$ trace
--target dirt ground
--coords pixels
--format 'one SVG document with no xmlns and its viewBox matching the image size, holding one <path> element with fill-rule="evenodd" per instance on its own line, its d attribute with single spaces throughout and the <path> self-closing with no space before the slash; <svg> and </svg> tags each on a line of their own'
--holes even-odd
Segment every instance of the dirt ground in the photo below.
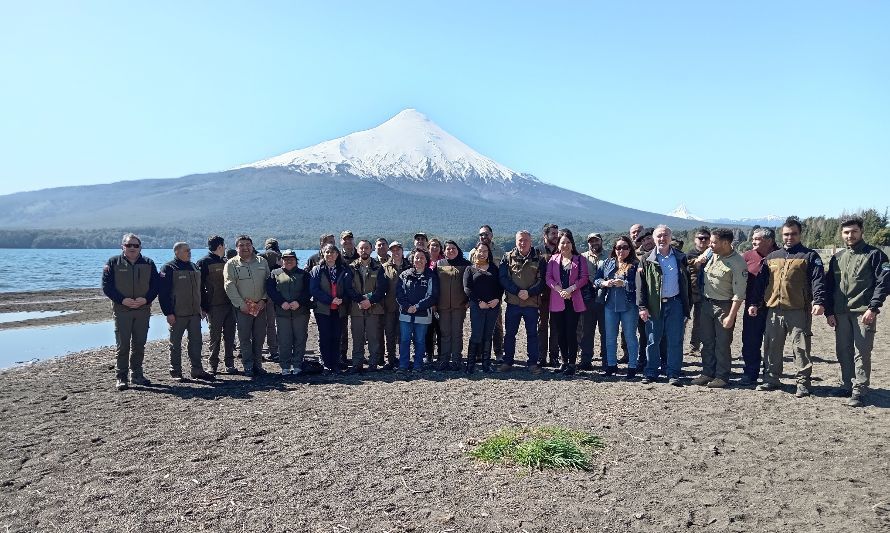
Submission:
<svg viewBox="0 0 890 533">
<path fill-rule="evenodd" d="M 240 376 L 222 376 L 217 383 L 175 383 L 166 376 L 167 346 L 162 342 L 149 343 L 145 370 L 153 386 L 114 391 L 114 351 L 106 348 L 0 371 L 0 531 L 236 531 L 383 532 L 618 531 L 851 532 L 890 531 L 890 341 L 881 317 L 873 366 L 873 390 L 868 407 L 853 410 L 827 394 L 837 375 L 831 331 L 820 318 L 814 331 L 814 396 L 797 400 L 791 392 L 793 364 L 787 357 L 784 392 L 761 392 L 735 387 L 724 390 L 626 382 L 594 371 L 568 379 L 550 373 L 533 378 L 523 371 L 492 375 L 424 372 L 405 382 L 388 373 L 282 381 L 273 376 L 252 383 Z M 589 471 L 529 471 L 477 463 L 466 455 L 472 444 L 499 429 L 524 424 L 556 424 L 600 434 L 606 444 Z M 687 373 L 695 374 L 700 359 L 686 357 Z M 94 310 L 107 319 L 107 301 Z M 53 294 L 39 293 L 31 299 L 53 300 Z M 734 353 L 740 353 L 740 333 L 737 329 Z M 313 327 L 309 347 L 317 344 Z"/>
</svg>

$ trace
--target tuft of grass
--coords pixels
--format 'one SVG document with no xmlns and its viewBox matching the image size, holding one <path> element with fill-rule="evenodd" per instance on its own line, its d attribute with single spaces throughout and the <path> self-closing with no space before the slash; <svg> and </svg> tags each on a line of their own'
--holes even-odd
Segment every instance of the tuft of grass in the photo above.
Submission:
<svg viewBox="0 0 890 533">
<path fill-rule="evenodd" d="M 486 462 L 508 464 L 539 469 L 550 468 L 571 468 L 585 470 L 589 469 L 591 454 L 605 446 L 601 438 L 586 432 L 556 427 L 537 427 L 539 428 L 504 429 L 480 442 L 469 454 L 473 457 Z"/>
</svg>

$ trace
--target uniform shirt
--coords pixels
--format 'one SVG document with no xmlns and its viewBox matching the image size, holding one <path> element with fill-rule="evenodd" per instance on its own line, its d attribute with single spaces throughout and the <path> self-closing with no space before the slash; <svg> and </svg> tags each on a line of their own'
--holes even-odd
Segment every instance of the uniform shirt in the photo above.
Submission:
<svg viewBox="0 0 890 533">
<path fill-rule="evenodd" d="M 663 276 L 661 294 L 662 298 L 669 298 L 678 295 L 680 291 L 678 266 L 675 254 L 671 247 L 667 256 L 663 256 L 656 251 L 656 257 L 661 267 Z"/>
<path fill-rule="evenodd" d="M 748 269 L 746 262 L 737 252 L 733 251 L 728 255 L 722 257 L 714 253 L 704 268 L 704 297 L 714 300 L 727 301 L 727 300 L 738 301 L 744 300 L 746 296 Z"/>
<path fill-rule="evenodd" d="M 226 262 L 224 273 L 224 284 L 226 293 L 234 306 L 240 309 L 247 299 L 256 302 L 267 298 L 266 289 L 266 282 L 270 275 L 268 264 L 261 256 L 254 256 L 245 262 L 238 255 Z"/>
<path fill-rule="evenodd" d="M 890 291 L 890 260 L 883 251 L 860 240 L 854 245 L 838 252 L 831 258 L 826 283 L 830 301 L 826 307 L 826 315 L 842 314 L 847 312 L 862 313 L 870 309 L 875 312 L 879 311 Z"/>
</svg>

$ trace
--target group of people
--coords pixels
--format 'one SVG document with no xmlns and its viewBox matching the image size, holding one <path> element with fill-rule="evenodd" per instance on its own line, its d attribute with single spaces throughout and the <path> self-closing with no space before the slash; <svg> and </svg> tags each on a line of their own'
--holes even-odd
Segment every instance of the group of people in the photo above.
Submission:
<svg viewBox="0 0 890 533">
<path fill-rule="evenodd" d="M 183 381 L 181 338 L 187 333 L 191 378 L 214 381 L 222 360 L 225 373 L 235 373 L 235 338 L 237 333 L 244 376 L 264 374 L 262 352 L 264 343 L 285 377 L 303 373 L 310 316 L 317 322 L 320 359 L 328 373 L 392 370 L 406 374 L 433 362 L 435 370 L 490 371 L 510 372 L 516 364 L 516 344 L 520 323 L 524 321 L 527 344 L 525 366 L 534 375 L 549 366 L 568 377 L 578 370 L 593 370 L 594 337 L 599 333 L 602 370 L 608 377 L 618 373 L 618 364 L 626 364 L 626 379 L 650 383 L 664 376 L 671 385 L 682 386 L 685 326 L 692 322 L 691 344 L 686 354 L 701 353 L 702 371 L 690 383 L 717 389 L 730 385 L 731 345 L 737 315 L 742 310 L 742 355 L 745 370 L 738 384 L 764 391 L 780 389 L 785 341 L 790 335 L 796 368 L 796 397 L 810 395 L 812 317 L 824 314 L 836 333 L 836 350 L 842 382 L 835 392 L 854 406 L 864 405 L 867 396 L 876 318 L 890 288 L 890 263 L 885 253 L 862 240 L 862 219 L 852 217 L 841 222 L 845 248 L 833 256 L 826 271 L 819 254 L 801 244 L 801 223 L 790 217 L 781 228 L 782 247 L 777 246 L 773 229 L 754 229 L 751 250 L 739 255 L 734 246 L 735 234 L 730 229 L 697 230 L 693 248 L 685 254 L 667 226 L 648 228 L 636 223 L 605 252 L 601 234 L 589 233 L 586 252 L 579 252 L 572 231 L 545 224 L 538 247 L 532 246 L 533 235 L 524 229 L 515 233 L 515 247 L 505 253 L 494 246 L 491 226 L 483 225 L 468 260 L 456 241 L 432 239 L 418 232 L 406 257 L 403 244 L 381 238 L 372 241 L 355 239 L 351 231 L 342 231 L 338 248 L 331 233 L 320 236 L 319 250 L 302 269 L 293 250 L 280 250 L 276 239 L 268 239 L 259 253 L 248 235 L 239 236 L 228 254 L 222 236 L 210 237 L 207 256 L 192 264 L 190 246 L 184 242 L 174 244 L 174 258 L 158 271 L 152 260 L 141 255 L 141 242 L 135 234 L 123 235 L 121 255 L 110 258 L 103 271 L 103 291 L 113 302 L 117 343 L 117 389 L 149 383 L 142 370 L 151 302 L 157 297 L 170 329 L 170 375 Z M 201 319 L 209 322 L 209 372 L 202 367 Z M 470 334 L 464 359 L 463 330 L 469 310 Z M 617 357 L 620 337 L 624 356 Z"/>
</svg>

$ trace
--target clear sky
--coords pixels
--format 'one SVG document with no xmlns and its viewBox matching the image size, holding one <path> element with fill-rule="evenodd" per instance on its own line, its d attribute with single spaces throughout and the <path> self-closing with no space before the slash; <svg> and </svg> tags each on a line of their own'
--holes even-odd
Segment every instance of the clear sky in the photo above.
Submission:
<svg viewBox="0 0 890 533">
<path fill-rule="evenodd" d="M 168 177 L 222 170 L 374 126 L 412 106 L 480 152 L 520 172 L 612 202 L 656 212 L 669 212 L 682 202 L 700 217 L 833 214 L 862 207 L 890 207 L 890 1 L 533 2 L 291 2 L 120 2 L 30 0 L 5 3 L 0 20 L 0 160 L 0 194 L 56 186 Z"/>
</svg>

